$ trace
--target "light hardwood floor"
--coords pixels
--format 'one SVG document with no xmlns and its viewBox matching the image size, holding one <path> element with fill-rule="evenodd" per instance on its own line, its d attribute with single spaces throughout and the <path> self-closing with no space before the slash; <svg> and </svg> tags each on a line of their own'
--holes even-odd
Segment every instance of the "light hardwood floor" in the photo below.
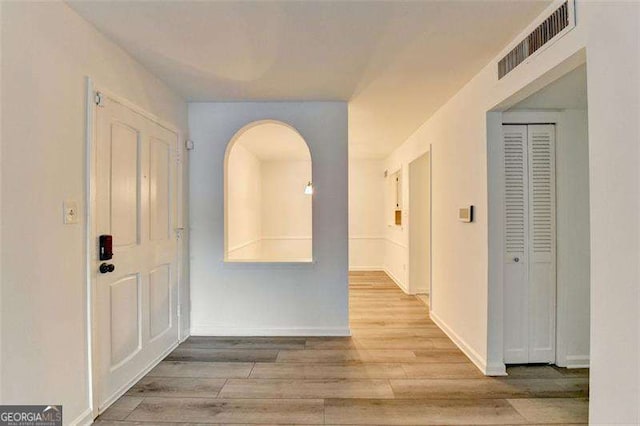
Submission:
<svg viewBox="0 0 640 426">
<path fill-rule="evenodd" d="M 99 426 L 137 424 L 326 424 L 407 425 L 578 424 L 587 422 L 588 402 L 588 371 L 559 369 L 551 366 L 513 367 L 506 378 L 486 378 L 429 318 L 424 302 L 405 294 L 382 272 L 350 273 L 350 314 L 353 336 L 349 338 L 294 337 L 260 338 L 230 338 L 192 337 L 182 344 L 98 419 Z"/>
</svg>

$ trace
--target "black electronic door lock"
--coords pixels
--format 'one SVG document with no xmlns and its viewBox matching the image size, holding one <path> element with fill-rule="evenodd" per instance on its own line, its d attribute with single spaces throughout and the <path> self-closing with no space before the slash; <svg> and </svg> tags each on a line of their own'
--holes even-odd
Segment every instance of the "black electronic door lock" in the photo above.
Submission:
<svg viewBox="0 0 640 426">
<path fill-rule="evenodd" d="M 113 239 L 111 235 L 99 235 L 99 260 L 103 261 L 106 260 L 111 260 L 113 256 Z"/>
<path fill-rule="evenodd" d="M 115 270 L 115 266 L 112 264 L 102 263 L 99 267 L 99 269 L 100 273 L 104 274 L 112 272 Z"/>
</svg>

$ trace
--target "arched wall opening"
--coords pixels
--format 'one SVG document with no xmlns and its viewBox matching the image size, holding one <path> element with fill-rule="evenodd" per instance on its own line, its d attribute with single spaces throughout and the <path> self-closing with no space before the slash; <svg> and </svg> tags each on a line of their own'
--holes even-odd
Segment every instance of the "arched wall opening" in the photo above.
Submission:
<svg viewBox="0 0 640 426">
<path fill-rule="evenodd" d="M 224 165 L 225 187 L 225 262 L 312 262 L 312 251 L 312 160 L 308 144 L 297 130 L 284 122 L 272 120 L 260 120 L 246 125 L 235 134 L 227 146 Z"/>
</svg>

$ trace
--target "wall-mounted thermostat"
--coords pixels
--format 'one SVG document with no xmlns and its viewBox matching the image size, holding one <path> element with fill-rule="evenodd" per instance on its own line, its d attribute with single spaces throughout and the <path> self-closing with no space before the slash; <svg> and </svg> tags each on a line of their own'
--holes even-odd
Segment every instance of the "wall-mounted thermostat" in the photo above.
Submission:
<svg viewBox="0 0 640 426">
<path fill-rule="evenodd" d="M 460 221 L 468 223 L 473 221 L 473 212 L 474 208 L 471 204 L 471 206 L 465 207 L 459 209 L 458 218 Z"/>
</svg>

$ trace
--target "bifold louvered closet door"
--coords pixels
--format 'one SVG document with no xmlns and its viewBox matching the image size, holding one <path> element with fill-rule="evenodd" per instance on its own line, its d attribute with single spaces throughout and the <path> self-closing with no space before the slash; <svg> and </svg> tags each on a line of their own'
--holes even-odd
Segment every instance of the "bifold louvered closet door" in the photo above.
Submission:
<svg viewBox="0 0 640 426">
<path fill-rule="evenodd" d="M 504 169 L 504 246 L 505 250 L 504 269 L 504 353 L 505 363 L 555 363 L 556 307 L 556 278 L 555 185 L 555 125 L 503 125 Z"/>
</svg>

